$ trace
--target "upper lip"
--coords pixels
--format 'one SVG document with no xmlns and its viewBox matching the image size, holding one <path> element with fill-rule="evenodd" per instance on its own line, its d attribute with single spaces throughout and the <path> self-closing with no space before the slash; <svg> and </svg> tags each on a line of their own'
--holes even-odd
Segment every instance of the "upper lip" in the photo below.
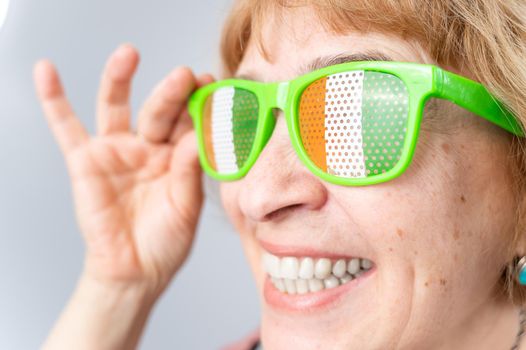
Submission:
<svg viewBox="0 0 526 350">
<path fill-rule="evenodd" d="M 259 239 L 258 240 L 260 244 L 264 250 L 273 255 L 280 257 L 304 257 L 306 256 L 314 258 L 344 259 L 359 257 L 362 256 L 349 254 L 347 253 L 343 254 L 321 249 L 318 249 L 311 246 L 299 245 L 284 245 L 276 244 Z"/>
</svg>

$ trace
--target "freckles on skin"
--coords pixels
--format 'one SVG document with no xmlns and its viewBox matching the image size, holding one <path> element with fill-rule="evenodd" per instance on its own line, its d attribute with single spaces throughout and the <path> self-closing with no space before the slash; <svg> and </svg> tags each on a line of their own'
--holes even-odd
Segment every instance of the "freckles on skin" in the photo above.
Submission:
<svg viewBox="0 0 526 350">
<path fill-rule="evenodd" d="M 453 236 L 454 240 L 458 240 L 460 237 L 460 233 L 458 227 L 455 227 L 453 234 Z"/>
<path fill-rule="evenodd" d="M 406 231 L 405 231 L 401 228 L 397 227 L 396 230 L 396 234 L 399 238 L 400 240 L 404 240 L 404 238 L 406 235 Z M 419 251 L 415 250 L 413 252 L 415 256 L 418 256 L 418 252 Z M 393 248 L 391 247 L 390 246 L 388 250 L 391 252 L 393 251 Z"/>
<path fill-rule="evenodd" d="M 439 285 L 444 292 L 447 291 L 447 286 L 448 282 L 446 278 L 442 277 L 437 281 Z M 429 278 L 424 282 L 424 286 L 427 288 L 431 285 L 435 283 L 435 281 L 433 278 Z"/>
</svg>

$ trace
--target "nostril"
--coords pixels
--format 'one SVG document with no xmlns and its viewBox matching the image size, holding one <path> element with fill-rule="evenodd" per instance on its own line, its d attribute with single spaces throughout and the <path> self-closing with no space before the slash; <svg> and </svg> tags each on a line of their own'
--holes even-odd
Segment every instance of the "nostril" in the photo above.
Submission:
<svg viewBox="0 0 526 350">
<path fill-rule="evenodd" d="M 264 217 L 265 221 L 276 221 L 283 217 L 287 216 L 293 212 L 303 207 L 303 204 L 294 204 L 281 208 L 280 208 L 269 213 Z"/>
</svg>

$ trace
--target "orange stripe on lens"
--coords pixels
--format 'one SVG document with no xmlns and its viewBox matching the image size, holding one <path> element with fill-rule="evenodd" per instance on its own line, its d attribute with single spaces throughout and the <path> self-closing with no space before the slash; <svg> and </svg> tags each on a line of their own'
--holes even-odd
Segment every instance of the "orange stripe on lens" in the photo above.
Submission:
<svg viewBox="0 0 526 350">
<path fill-rule="evenodd" d="M 212 169 L 217 170 L 214 150 L 212 142 L 212 101 L 213 99 L 211 95 L 206 101 L 204 108 L 203 115 L 203 137 L 205 145 L 205 153 L 207 157 L 209 163 Z"/>
<path fill-rule="evenodd" d="M 326 83 L 326 77 L 316 81 L 307 87 L 302 94 L 299 106 L 299 126 L 301 139 L 306 152 L 317 167 L 324 171 L 327 171 L 327 167 L 325 143 L 325 105 Z"/>
</svg>

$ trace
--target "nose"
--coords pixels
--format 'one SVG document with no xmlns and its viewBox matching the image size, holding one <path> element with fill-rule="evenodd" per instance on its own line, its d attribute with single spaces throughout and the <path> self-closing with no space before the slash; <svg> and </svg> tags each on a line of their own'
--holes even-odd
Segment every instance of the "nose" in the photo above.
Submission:
<svg viewBox="0 0 526 350">
<path fill-rule="evenodd" d="M 320 209 L 327 202 L 328 192 L 324 182 L 309 171 L 301 162 L 293 148 L 288 132 L 285 119 L 281 110 L 274 110 L 274 114 L 277 120 L 273 133 L 252 168 L 242 180 L 242 184 L 238 199 L 240 209 L 247 218 L 255 222 L 262 222 L 281 219 L 294 213 L 306 212 Z"/>
</svg>

